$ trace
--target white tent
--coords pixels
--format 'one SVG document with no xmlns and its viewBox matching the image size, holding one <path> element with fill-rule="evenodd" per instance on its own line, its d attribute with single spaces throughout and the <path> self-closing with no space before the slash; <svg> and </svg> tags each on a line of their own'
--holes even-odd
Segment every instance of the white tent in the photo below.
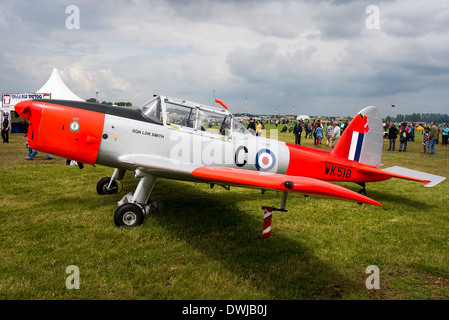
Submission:
<svg viewBox="0 0 449 320">
<path fill-rule="evenodd" d="M 80 101 L 86 101 L 72 92 L 66 85 L 61 78 L 57 69 L 58 68 L 54 68 L 49 78 L 42 88 L 41 88 L 35 93 L 51 93 L 51 99 L 71 100 Z"/>
<path fill-rule="evenodd" d="M 305 115 L 298 115 L 296 119 L 299 120 L 309 120 L 310 118 L 309 116 Z"/>
</svg>

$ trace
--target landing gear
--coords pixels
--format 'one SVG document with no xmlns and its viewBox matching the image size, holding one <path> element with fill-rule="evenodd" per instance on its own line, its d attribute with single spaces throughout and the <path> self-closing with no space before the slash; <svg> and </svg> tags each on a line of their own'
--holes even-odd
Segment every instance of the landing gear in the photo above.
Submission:
<svg viewBox="0 0 449 320">
<path fill-rule="evenodd" d="M 362 183 L 356 183 L 358 184 L 363 187 L 362 188 L 362 189 L 357 192 L 363 195 L 366 196 L 366 191 L 365 184 L 364 182 Z"/>
<path fill-rule="evenodd" d="M 113 174 L 112 177 L 106 177 L 101 179 L 97 184 L 97 193 L 100 195 L 110 194 L 114 194 L 119 193 L 119 189 L 117 181 L 121 181 L 123 178 L 126 172 L 126 170 L 119 169 L 115 169 Z"/>
<path fill-rule="evenodd" d="M 106 178 L 102 178 L 97 184 L 96 190 L 99 195 L 111 194 L 115 194 L 118 193 L 118 184 L 116 181 L 109 177 L 104 177 Z"/>
<path fill-rule="evenodd" d="M 144 213 L 142 209 L 138 204 L 134 203 L 127 203 L 118 207 L 114 215 L 114 223 L 119 227 L 123 226 L 128 227 L 134 227 L 142 224 L 144 219 Z"/>
<path fill-rule="evenodd" d="M 161 207 L 156 201 L 149 201 L 149 197 L 150 195 L 156 180 L 155 176 L 145 173 L 137 169 L 135 172 L 135 177 L 140 179 L 139 183 L 134 193 L 130 193 L 124 196 L 118 203 L 118 207 L 114 215 L 114 223 L 119 227 L 125 226 L 126 227 L 134 227 L 142 224 L 146 214 L 157 210 Z"/>
<path fill-rule="evenodd" d="M 360 193 L 362 195 L 366 196 L 366 193 L 365 182 L 361 183 L 356 183 L 358 184 L 363 187 L 361 188 L 363 189 L 361 189 L 357 192 Z M 358 202 L 359 205 L 362 205 L 362 202 Z"/>
</svg>

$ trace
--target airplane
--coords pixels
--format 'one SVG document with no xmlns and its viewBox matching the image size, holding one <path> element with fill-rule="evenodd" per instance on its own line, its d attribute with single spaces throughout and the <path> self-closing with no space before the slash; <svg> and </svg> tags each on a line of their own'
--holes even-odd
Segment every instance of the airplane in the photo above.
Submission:
<svg viewBox="0 0 449 320">
<path fill-rule="evenodd" d="M 166 178 L 228 187 L 233 186 L 259 189 L 263 192 L 273 190 L 282 192 L 281 207 L 272 210 L 286 211 L 286 201 L 288 192 L 342 199 L 379 206 L 383 205 L 366 196 L 365 183 L 397 178 L 406 179 L 425 183 L 430 188 L 447 178 L 396 166 L 381 170 L 383 129 L 379 110 L 373 106 L 366 107 L 356 115 L 342 134 L 332 151 L 319 150 L 253 135 L 230 113 L 227 106 L 219 99 L 214 100 L 220 105 L 211 106 L 167 96 L 154 95 L 152 99 L 138 108 L 111 106 L 93 103 L 63 100 L 27 100 L 15 105 L 16 112 L 29 122 L 28 143 L 32 149 L 92 165 L 98 164 L 114 168 L 113 176 L 100 179 L 97 184 L 97 193 L 103 195 L 119 193 L 119 184 L 127 171 L 134 171 L 134 177 L 140 179 L 135 191 L 126 195 L 119 202 L 113 218 L 116 226 L 134 227 L 143 223 L 145 216 L 155 210 L 155 205 L 150 197 L 157 178 Z M 353 191 L 332 182 L 354 182 L 363 187 L 359 192 Z"/>
</svg>

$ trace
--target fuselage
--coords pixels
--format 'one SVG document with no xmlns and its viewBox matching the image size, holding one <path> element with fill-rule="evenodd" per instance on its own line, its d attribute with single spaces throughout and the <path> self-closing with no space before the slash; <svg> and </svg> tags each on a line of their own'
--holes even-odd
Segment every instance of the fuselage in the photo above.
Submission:
<svg viewBox="0 0 449 320">
<path fill-rule="evenodd" d="M 298 146 L 276 140 L 252 135 L 225 109 L 212 107 L 172 98 L 157 96 L 139 109 L 70 101 L 54 100 L 24 101 L 16 106 L 16 111 L 29 122 L 28 144 L 33 149 L 89 164 L 99 164 L 125 170 L 135 170 L 135 164 L 127 160 L 131 157 L 135 159 L 140 157 L 156 164 L 166 163 L 171 167 L 194 169 L 203 166 L 216 166 L 308 177 L 329 181 L 363 182 L 384 180 L 388 178 L 360 172 L 357 168 L 361 164 L 337 156 L 327 151 Z M 187 180 L 196 180 L 189 170 L 160 170 L 157 176 Z"/>
</svg>

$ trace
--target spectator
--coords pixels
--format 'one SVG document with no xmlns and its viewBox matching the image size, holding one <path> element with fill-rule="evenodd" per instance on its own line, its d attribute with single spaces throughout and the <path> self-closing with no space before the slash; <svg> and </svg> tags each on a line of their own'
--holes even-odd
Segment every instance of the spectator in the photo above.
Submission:
<svg viewBox="0 0 449 320">
<path fill-rule="evenodd" d="M 326 129 L 327 146 L 330 146 L 331 140 L 333 133 L 333 127 L 329 122 Z"/>
<path fill-rule="evenodd" d="M 428 154 L 435 154 L 435 146 L 438 139 L 438 133 L 439 129 L 434 121 L 433 123 L 432 121 L 432 126 L 430 130 L 430 140 L 428 148 Z"/>
<path fill-rule="evenodd" d="M 399 131 L 393 123 L 392 123 L 389 129 L 388 133 L 389 143 L 389 147 L 388 151 L 394 151 L 395 149 L 395 142 L 397 138 L 397 133 L 398 135 Z"/>
<path fill-rule="evenodd" d="M 430 138 L 430 128 L 426 126 L 423 133 L 423 143 L 422 141 L 423 146 L 424 154 L 428 154 L 428 149 Z"/>
<path fill-rule="evenodd" d="M 316 143 L 315 146 L 317 147 L 321 144 L 321 140 L 323 137 L 323 129 L 320 124 L 318 124 L 315 130 L 316 139 Z"/>
<path fill-rule="evenodd" d="M 254 121 L 254 119 L 252 118 L 250 118 L 249 121 L 247 128 L 250 133 L 254 135 L 256 131 L 256 127 Z"/>
<path fill-rule="evenodd" d="M 257 123 L 256 132 L 256 136 L 260 136 L 262 131 L 262 125 L 260 120 L 258 120 Z"/>
<path fill-rule="evenodd" d="M 337 122 L 335 122 L 333 123 L 334 129 L 333 134 L 331 139 L 332 143 L 331 146 L 333 149 L 337 142 L 340 137 L 341 130 Z"/>
<path fill-rule="evenodd" d="M 441 128 L 442 132 L 442 143 L 443 147 L 445 144 L 447 147 L 448 142 L 449 132 L 449 128 L 448 124 L 443 124 Z"/>
<path fill-rule="evenodd" d="M 407 142 L 410 137 L 410 130 L 406 122 L 403 122 L 401 127 L 400 130 L 400 147 L 399 152 L 403 151 L 405 152 L 406 152 L 407 144 Z M 402 149 L 403 147 L 403 150 Z"/>
<path fill-rule="evenodd" d="M 410 129 L 410 137 L 409 141 L 414 142 L 415 140 L 415 129 L 416 129 L 414 125 L 413 124 L 412 122 Z"/>
<path fill-rule="evenodd" d="M 1 127 L 1 134 L 3 139 L 3 143 L 9 143 L 9 133 L 11 126 L 8 113 L 4 113 L 3 116 L 4 119 L 3 119 Z"/>
<path fill-rule="evenodd" d="M 293 128 L 293 132 L 295 136 L 295 143 L 296 145 L 300 145 L 301 143 L 301 138 L 302 128 L 301 124 L 299 120 L 297 120 L 296 123 L 295 127 Z"/>
</svg>

